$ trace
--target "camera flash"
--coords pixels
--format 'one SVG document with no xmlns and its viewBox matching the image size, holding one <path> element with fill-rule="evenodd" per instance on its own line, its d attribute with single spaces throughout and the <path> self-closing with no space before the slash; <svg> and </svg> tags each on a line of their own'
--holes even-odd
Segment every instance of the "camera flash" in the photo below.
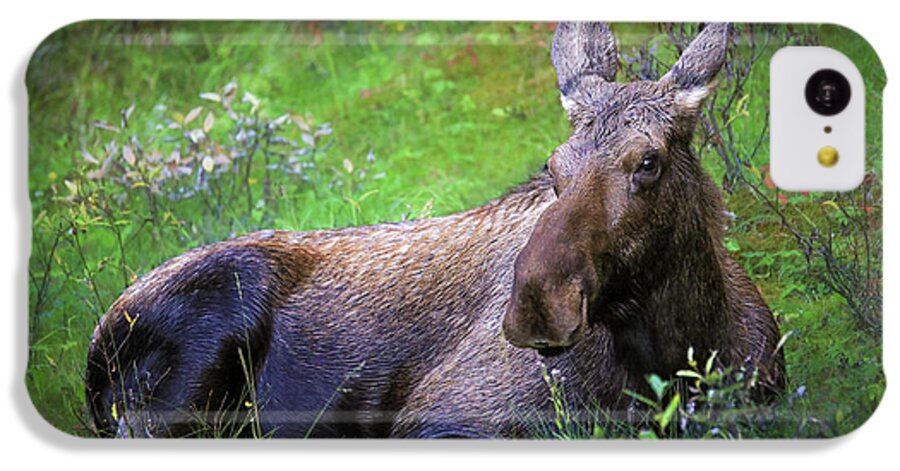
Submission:
<svg viewBox="0 0 900 471">
<path fill-rule="evenodd" d="M 817 158 L 820 165 L 827 168 L 834 167 L 837 163 L 839 158 L 839 154 L 836 148 L 829 146 L 825 146 L 820 148 L 817 154 Z"/>
</svg>

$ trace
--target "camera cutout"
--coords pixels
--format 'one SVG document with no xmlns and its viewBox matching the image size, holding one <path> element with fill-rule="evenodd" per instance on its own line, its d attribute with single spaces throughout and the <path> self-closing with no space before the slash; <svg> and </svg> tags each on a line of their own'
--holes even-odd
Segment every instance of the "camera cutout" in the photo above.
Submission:
<svg viewBox="0 0 900 471">
<path fill-rule="evenodd" d="M 776 186 L 784 191 L 846 191 L 857 187 L 863 180 L 865 169 L 865 88 L 861 73 L 848 57 L 834 49 L 816 46 L 790 46 L 777 50 L 770 63 L 770 163 L 771 177 Z"/>
<path fill-rule="evenodd" d="M 807 81 L 805 89 L 805 96 L 807 103 L 816 113 L 827 116 L 833 116 L 843 111 L 851 101 L 851 87 L 846 77 L 838 71 L 831 69 L 823 69 L 814 73 Z"/>
</svg>

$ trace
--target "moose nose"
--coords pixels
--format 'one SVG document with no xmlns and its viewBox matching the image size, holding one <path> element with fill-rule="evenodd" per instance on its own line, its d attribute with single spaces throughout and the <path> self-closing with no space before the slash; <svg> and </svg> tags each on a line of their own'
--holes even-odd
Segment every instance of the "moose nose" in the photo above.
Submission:
<svg viewBox="0 0 900 471">
<path fill-rule="evenodd" d="M 510 328 L 505 322 L 503 327 L 505 339 L 513 345 L 520 348 L 529 348 L 541 350 L 570 347 L 579 341 L 583 335 L 583 329 L 580 325 L 572 328 L 571 331 L 560 340 L 551 339 L 545 336 L 530 337 Z"/>
<path fill-rule="evenodd" d="M 529 296 L 524 300 L 520 299 L 513 300 L 504 318 L 502 327 L 505 338 L 516 347 L 540 349 L 569 347 L 575 344 L 584 336 L 587 326 L 587 297 L 578 290 L 566 290 L 568 293 L 554 293 L 543 296 L 539 299 Z"/>
</svg>

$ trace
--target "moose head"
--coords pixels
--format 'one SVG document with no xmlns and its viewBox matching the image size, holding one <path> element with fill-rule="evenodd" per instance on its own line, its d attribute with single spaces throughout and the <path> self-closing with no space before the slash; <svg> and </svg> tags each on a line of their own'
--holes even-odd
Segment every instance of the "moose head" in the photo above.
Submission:
<svg viewBox="0 0 900 471">
<path fill-rule="evenodd" d="M 541 349 L 568 347 L 578 342 L 597 321 L 611 326 L 638 323 L 645 329 L 684 331 L 679 310 L 711 311 L 719 300 L 698 298 L 721 296 L 722 266 L 721 238 L 723 207 L 717 190 L 691 151 L 692 134 L 703 102 L 715 85 L 715 77 L 725 61 L 731 25 L 708 24 L 660 81 L 615 82 L 618 61 L 614 36 L 607 25 L 600 23 L 560 23 L 550 49 L 562 100 L 573 134 L 550 155 L 546 167 L 556 198 L 542 215 L 516 262 L 512 295 L 503 323 L 504 336 L 514 345 Z M 696 278 L 696 283 L 683 281 Z"/>
</svg>

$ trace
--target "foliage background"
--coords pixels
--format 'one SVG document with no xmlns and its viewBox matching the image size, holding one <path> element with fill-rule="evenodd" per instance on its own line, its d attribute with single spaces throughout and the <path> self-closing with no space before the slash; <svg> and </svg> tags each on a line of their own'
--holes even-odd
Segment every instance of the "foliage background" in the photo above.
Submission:
<svg viewBox="0 0 900 471">
<path fill-rule="evenodd" d="M 33 250 L 30 265 L 30 351 L 26 382 L 37 409 L 59 429 L 82 436 L 92 433 L 84 421 L 82 376 L 88 341 L 97 319 L 125 286 L 163 261 L 187 249 L 260 228 L 304 230 L 444 215 L 483 203 L 528 177 L 568 134 L 547 53 L 553 24 L 535 23 L 164 23 L 90 22 L 70 26 L 49 37 L 34 54 L 28 70 L 30 150 L 29 185 L 33 211 Z M 789 369 L 789 393 L 772 408 L 781 425 L 761 432 L 778 436 L 833 436 L 854 429 L 870 415 L 883 393 L 880 330 L 880 241 L 862 262 L 853 247 L 837 246 L 830 253 L 843 266 L 829 267 L 816 234 L 838 234 L 837 242 L 858 240 L 861 233 L 880 239 L 881 97 L 885 74 L 868 44 L 844 29 L 809 26 L 802 38 L 836 48 L 853 58 L 867 79 L 870 182 L 856 195 L 784 195 L 767 185 L 764 137 L 767 105 L 767 59 L 780 43 L 767 43 L 737 100 L 728 103 L 741 169 L 736 185 L 726 160 L 702 136 L 697 143 L 705 166 L 728 190 L 726 203 L 735 216 L 726 242 L 760 287 L 782 324 Z M 676 56 L 664 28 L 648 25 L 615 25 L 624 62 L 649 52 L 664 65 Z M 855 314 L 832 276 L 843 273 L 872 275 L 859 286 L 877 291 L 876 316 Z M 228 110 L 229 84 L 237 85 Z M 760 432 L 752 427 L 738 430 L 750 436 Z"/>
</svg>

